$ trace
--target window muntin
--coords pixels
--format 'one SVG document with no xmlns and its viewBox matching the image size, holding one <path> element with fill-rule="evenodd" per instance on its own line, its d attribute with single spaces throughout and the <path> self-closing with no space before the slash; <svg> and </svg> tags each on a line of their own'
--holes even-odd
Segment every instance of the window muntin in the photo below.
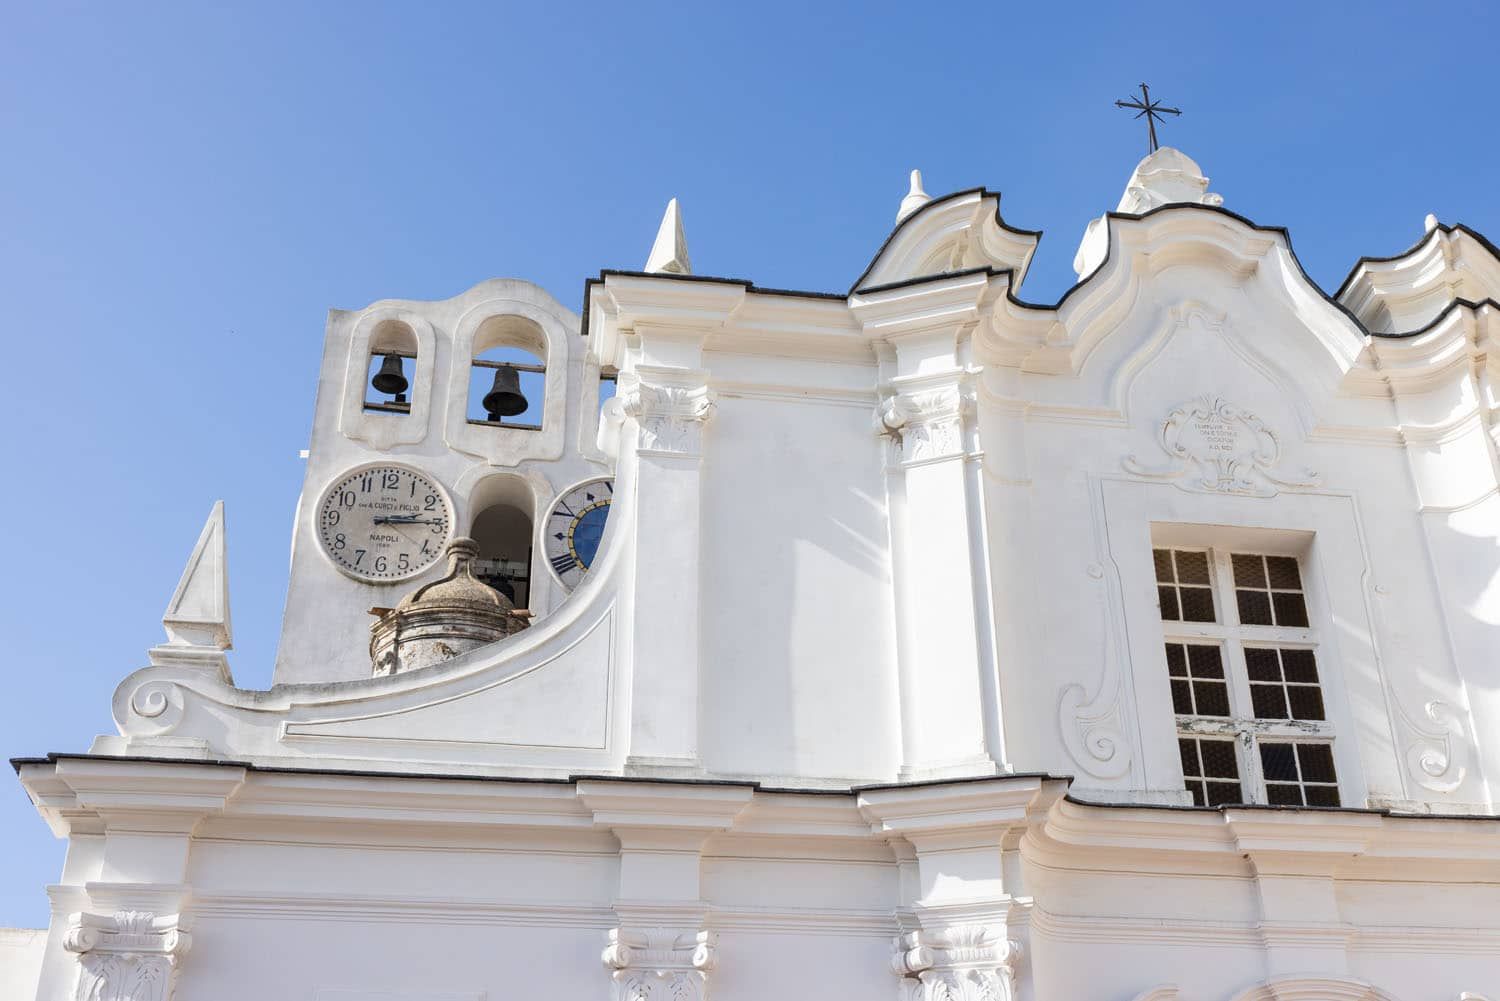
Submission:
<svg viewBox="0 0 1500 1001">
<path fill-rule="evenodd" d="M 1310 627 L 1302 575 L 1297 558 L 1284 555 L 1163 547 L 1152 551 L 1164 632 L 1166 661 L 1186 786 L 1196 804 L 1209 806 L 1250 801 L 1279 805 L 1336 806 L 1340 803 L 1332 750 L 1333 730 L 1327 719 L 1316 655 L 1317 637 Z"/>
</svg>

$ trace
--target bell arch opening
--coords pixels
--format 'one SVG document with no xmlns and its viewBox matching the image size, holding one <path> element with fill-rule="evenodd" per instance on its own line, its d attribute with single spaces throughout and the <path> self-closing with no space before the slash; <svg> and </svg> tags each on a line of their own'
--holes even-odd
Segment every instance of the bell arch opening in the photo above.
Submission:
<svg viewBox="0 0 1500 1001">
<path fill-rule="evenodd" d="M 503 315 L 489 318 L 481 325 L 475 335 L 468 396 L 467 419 L 470 424 L 528 430 L 542 430 L 545 399 L 547 348 L 545 334 L 534 321 L 521 316 Z"/>
<path fill-rule="evenodd" d="M 532 592 L 533 550 L 535 507 L 531 488 L 523 478 L 498 473 L 477 483 L 471 496 L 469 534 L 479 546 L 479 553 L 473 565 L 475 576 L 508 597 L 518 609 L 529 609 Z"/>
<path fill-rule="evenodd" d="M 406 324 L 396 320 L 387 320 L 380 323 L 371 334 L 365 375 L 366 379 L 362 408 L 366 411 L 406 414 L 411 413 L 412 397 L 410 390 L 415 374 L 418 351 L 418 340 L 414 331 Z"/>
</svg>

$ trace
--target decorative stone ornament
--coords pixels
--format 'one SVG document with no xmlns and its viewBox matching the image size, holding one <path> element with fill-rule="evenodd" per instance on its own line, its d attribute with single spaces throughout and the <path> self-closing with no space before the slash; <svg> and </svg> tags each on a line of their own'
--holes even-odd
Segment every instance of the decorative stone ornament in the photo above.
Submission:
<svg viewBox="0 0 1500 1001">
<path fill-rule="evenodd" d="M 897 393 L 883 399 L 876 410 L 876 430 L 890 436 L 899 444 L 903 462 L 915 462 L 950 457 L 963 453 L 963 419 L 965 400 L 959 386 L 950 385 L 907 393 Z"/>
<path fill-rule="evenodd" d="M 910 174 L 910 186 L 909 191 L 900 204 L 896 218 L 897 224 L 931 201 L 931 197 L 923 188 L 921 170 L 913 169 Z"/>
<path fill-rule="evenodd" d="M 1186 489 L 1258 496 L 1273 496 L 1281 486 L 1313 486 L 1318 478 L 1309 470 L 1299 477 L 1286 478 L 1277 473 L 1282 451 L 1278 435 L 1255 415 L 1218 396 L 1206 394 L 1178 406 L 1162 421 L 1157 441 L 1170 460 L 1166 465 L 1152 466 L 1140 462 L 1134 455 L 1127 456 L 1122 464 L 1130 472 L 1147 477 L 1171 480 Z"/>
<path fill-rule="evenodd" d="M 643 270 L 648 273 L 690 275 L 692 271 L 680 209 L 676 198 L 671 198 L 666 209 L 651 251 Z"/>
<path fill-rule="evenodd" d="M 895 954 L 892 961 L 893 971 L 902 978 L 901 1001 L 1011 1001 L 1015 996 L 1015 969 L 1021 957 L 1021 945 L 1003 935 L 1003 928 L 980 924 L 949 926 L 936 931 L 912 931 L 895 939 Z"/>
<path fill-rule="evenodd" d="M 529 613 L 517 612 L 508 598 L 474 577 L 472 563 L 480 550 L 474 539 L 459 537 L 448 546 L 449 569 L 443 578 L 414 590 L 394 609 L 373 609 L 380 616 L 371 627 L 370 653 L 375 676 L 389 675 L 438 664 L 526 628 Z"/>
<path fill-rule="evenodd" d="M 691 456 L 699 454 L 701 428 L 712 416 L 715 406 L 715 395 L 706 385 L 655 384 L 637 380 L 627 387 L 622 387 L 618 395 L 624 415 L 636 419 L 639 427 L 638 450 L 645 452 Z"/>
<path fill-rule="evenodd" d="M 663 928 L 631 929 L 616 928 L 609 931 L 609 940 L 601 956 L 603 964 L 610 973 L 612 985 L 611 1001 L 708 1001 L 708 977 L 717 962 L 716 937 L 709 931 L 683 932 Z"/>
<path fill-rule="evenodd" d="M 79 955 L 80 968 L 75 1001 L 171 1001 L 178 964 L 190 947 L 190 935 L 180 928 L 178 914 L 161 916 L 141 911 L 119 911 L 110 916 L 76 912 L 70 916 L 63 943 L 65 949 Z"/>
<path fill-rule="evenodd" d="M 225 651 L 232 647 L 232 632 L 228 594 L 224 504 L 219 500 L 214 505 L 189 558 L 162 619 L 168 642 L 152 648 L 148 653 L 153 665 L 187 667 L 206 672 L 227 684 L 233 684 Z"/>
</svg>

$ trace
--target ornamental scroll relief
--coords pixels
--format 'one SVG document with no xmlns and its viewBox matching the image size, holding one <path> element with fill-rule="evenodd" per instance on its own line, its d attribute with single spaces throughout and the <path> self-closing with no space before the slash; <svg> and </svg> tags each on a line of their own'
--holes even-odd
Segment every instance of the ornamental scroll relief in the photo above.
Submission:
<svg viewBox="0 0 1500 1001">
<path fill-rule="evenodd" d="M 1289 477 L 1277 472 L 1283 455 L 1277 434 L 1252 413 L 1218 396 L 1206 393 L 1177 407 L 1165 417 L 1156 438 L 1168 458 L 1166 463 L 1154 466 L 1141 462 L 1134 453 L 1123 458 L 1122 467 L 1135 475 L 1171 482 L 1185 490 L 1257 496 L 1274 496 L 1280 487 L 1312 487 L 1319 482 L 1318 474 L 1308 469 Z"/>
</svg>

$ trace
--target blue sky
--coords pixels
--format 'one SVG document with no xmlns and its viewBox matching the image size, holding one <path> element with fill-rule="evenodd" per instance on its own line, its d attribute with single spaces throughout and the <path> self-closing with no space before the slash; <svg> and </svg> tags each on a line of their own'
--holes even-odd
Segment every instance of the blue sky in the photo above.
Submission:
<svg viewBox="0 0 1500 1001">
<path fill-rule="evenodd" d="M 159 616 L 212 502 L 226 499 L 237 680 L 248 688 L 268 686 L 326 311 L 387 297 L 446 298 L 489 276 L 527 277 L 577 309 L 586 276 L 643 264 L 667 199 L 680 198 L 695 270 L 796 289 L 845 290 L 889 231 L 911 167 L 922 167 L 932 194 L 983 184 L 1002 191 L 1007 221 L 1046 232 L 1023 297 L 1051 303 L 1072 283 L 1071 260 L 1087 220 L 1113 206 L 1145 143 L 1142 126 L 1111 106 L 1142 80 L 1184 112 L 1161 136 L 1199 160 L 1228 207 L 1264 224 L 1285 225 L 1311 277 L 1332 291 L 1359 255 L 1392 255 L 1417 240 L 1426 212 L 1500 238 L 1500 145 L 1490 40 L 1500 25 L 1490 5 L 1429 3 L 1413 18 L 1410 4 L 1258 4 L 1157 7 L 1123 4 L 736 4 L 26 4 L 10 0 L 0 20 L 0 366 L 10 459 L 0 749 L 4 756 L 85 750 L 96 733 L 111 732 L 110 693 L 160 637 Z M 12 779 L 0 794 L 0 925 L 43 925 L 63 853 Z"/>
</svg>

